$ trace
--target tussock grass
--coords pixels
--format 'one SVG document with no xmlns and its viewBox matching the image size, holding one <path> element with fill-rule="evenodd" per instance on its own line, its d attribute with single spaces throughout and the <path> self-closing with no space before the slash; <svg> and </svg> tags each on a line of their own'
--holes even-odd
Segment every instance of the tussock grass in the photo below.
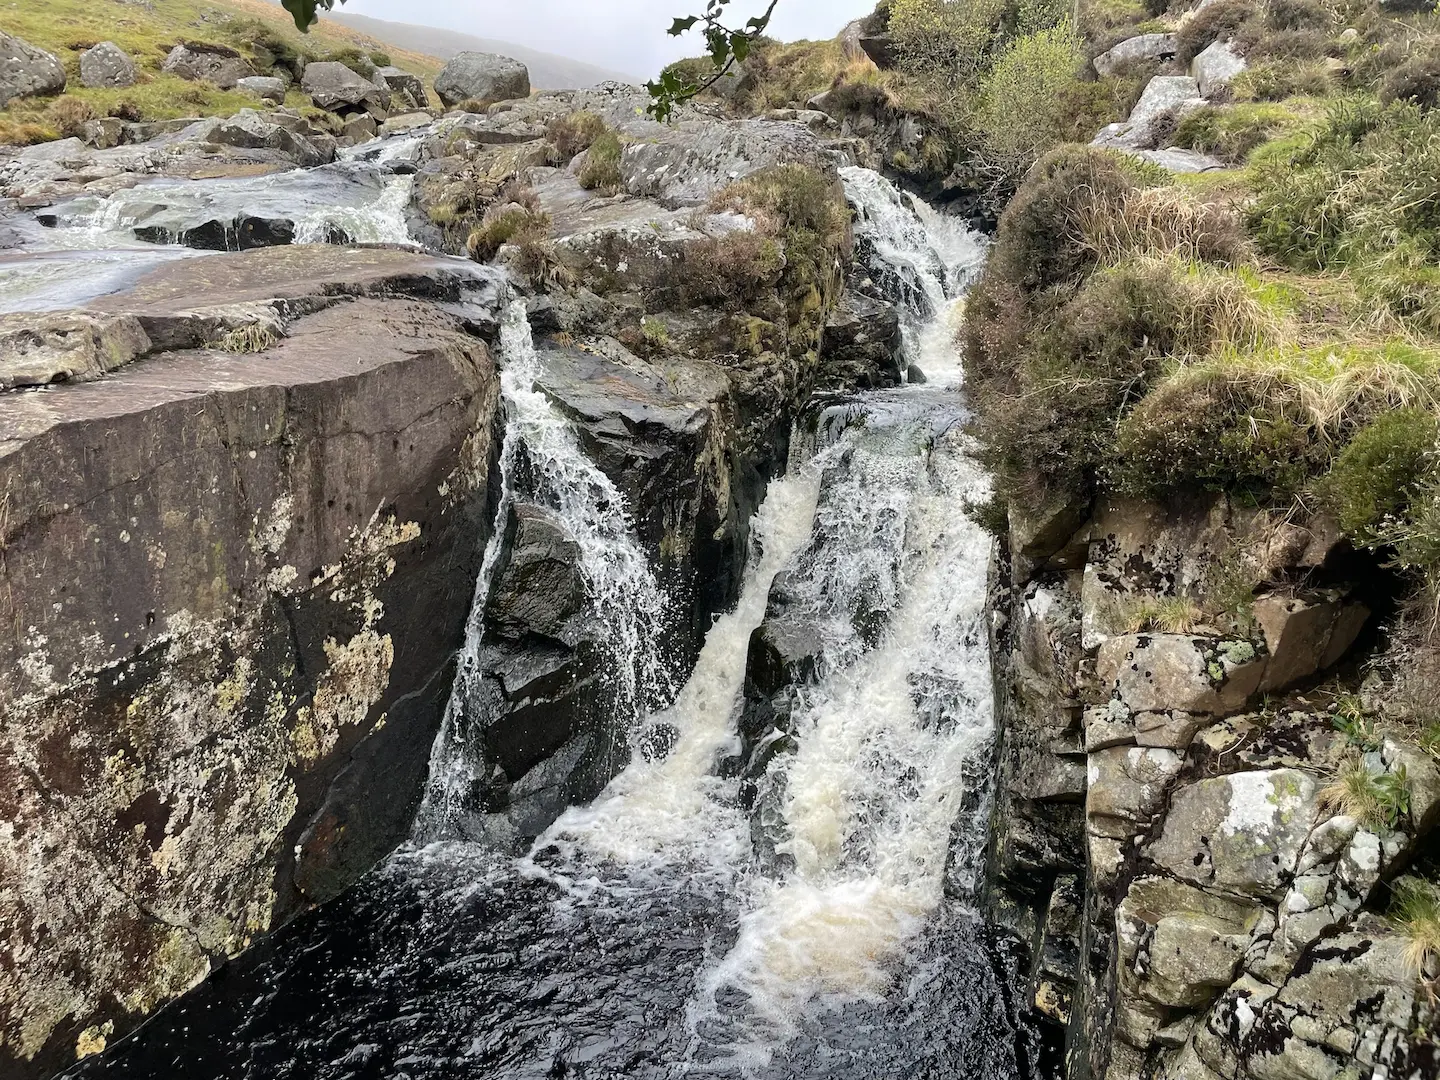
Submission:
<svg viewBox="0 0 1440 1080">
<path fill-rule="evenodd" d="M 1131 603 L 1122 613 L 1122 625 L 1126 633 L 1139 633 L 1147 631 L 1174 634 L 1188 634 L 1205 624 L 1207 616 L 1205 610 L 1196 602 L 1188 596 L 1162 597 L 1150 596 Z"/>
<path fill-rule="evenodd" d="M 547 139 L 553 151 L 549 156 L 552 164 L 561 165 L 566 164 L 578 154 L 590 148 L 592 144 L 608 130 L 605 120 L 596 113 L 582 110 L 554 118 L 547 127 Z"/>
<path fill-rule="evenodd" d="M 1171 255 L 1190 262 L 1214 261 L 1234 266 L 1247 256 L 1249 245 L 1235 211 L 1222 204 L 1203 202 L 1180 187 L 1141 188 L 1127 192 L 1117 207 L 1107 202 L 1081 205 L 1076 216 L 1080 242 L 1094 253 L 1099 264 L 1114 265 L 1129 257 Z"/>
<path fill-rule="evenodd" d="M 607 129 L 596 136 L 586 151 L 585 160 L 576 177 L 582 188 L 597 191 L 603 195 L 613 196 L 623 189 L 623 178 L 619 167 L 624 145 L 620 134 Z"/>
<path fill-rule="evenodd" d="M 1414 876 L 1406 876 L 1398 879 L 1392 884 L 1392 902 L 1389 917 L 1395 929 L 1409 939 L 1404 955 L 1406 966 L 1413 978 L 1421 979 L 1429 975 L 1440 956 L 1440 889 L 1433 883 Z"/>
<path fill-rule="evenodd" d="M 229 353 L 240 354 L 252 354 L 264 352 L 277 344 L 281 339 L 280 334 L 271 326 L 261 323 L 255 323 L 229 330 L 216 340 L 213 346 Z"/>
<path fill-rule="evenodd" d="M 1320 791 L 1320 806 L 1354 818 L 1365 828 L 1378 832 L 1394 829 L 1409 811 L 1410 783 L 1402 766 L 1394 772 L 1377 772 L 1372 770 L 1362 757 L 1355 757 L 1340 768 L 1332 782 Z"/>
</svg>

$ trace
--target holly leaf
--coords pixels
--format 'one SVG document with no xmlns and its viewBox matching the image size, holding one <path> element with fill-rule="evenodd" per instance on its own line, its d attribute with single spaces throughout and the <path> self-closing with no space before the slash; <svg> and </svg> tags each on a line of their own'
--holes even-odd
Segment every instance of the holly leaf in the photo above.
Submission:
<svg viewBox="0 0 1440 1080">
<path fill-rule="evenodd" d="M 306 33 L 318 20 L 318 10 L 322 9 L 328 11 L 333 9 L 336 0 L 281 0 L 283 7 L 291 14 L 297 28 Z M 346 0 L 338 0 L 343 4 Z"/>
<path fill-rule="evenodd" d="M 680 36 L 694 27 L 696 23 L 700 21 L 700 16 L 691 16 L 682 18 L 675 18 L 668 32 L 670 36 Z"/>
</svg>

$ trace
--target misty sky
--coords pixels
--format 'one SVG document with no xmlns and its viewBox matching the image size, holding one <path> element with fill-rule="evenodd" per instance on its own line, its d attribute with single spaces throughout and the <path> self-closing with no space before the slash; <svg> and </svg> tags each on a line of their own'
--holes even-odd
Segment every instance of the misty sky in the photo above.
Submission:
<svg viewBox="0 0 1440 1080">
<path fill-rule="evenodd" d="M 674 17 L 701 12 L 704 0 L 346 0 L 343 10 L 383 19 L 451 29 L 483 37 L 501 39 L 560 54 L 639 77 L 651 77 L 669 61 L 704 51 L 694 35 L 678 40 L 665 33 Z M 848 21 L 873 11 L 875 0 L 779 0 L 770 35 L 785 40 L 834 37 Z M 765 9 L 762 0 L 734 0 L 726 25 L 736 25 Z"/>
</svg>

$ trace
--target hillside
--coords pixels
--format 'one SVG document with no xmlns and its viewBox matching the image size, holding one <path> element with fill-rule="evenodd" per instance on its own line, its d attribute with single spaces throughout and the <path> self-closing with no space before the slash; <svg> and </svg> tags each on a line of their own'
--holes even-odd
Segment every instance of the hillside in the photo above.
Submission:
<svg viewBox="0 0 1440 1080">
<path fill-rule="evenodd" d="M 356 29 L 324 21 L 308 35 L 299 34 L 285 11 L 263 0 L 158 0 L 145 4 L 90 3 L 85 0 L 48 0 L 42 5 L 27 4 L 0 8 L 0 29 L 57 55 L 71 79 L 66 94 L 48 107 L 42 99 L 30 99 L 0 111 L 0 144 L 33 142 L 65 133 L 65 110 L 52 114 L 51 108 L 61 100 L 74 108 L 73 98 L 83 101 L 97 114 L 123 115 L 130 119 L 155 120 L 184 116 L 227 115 L 255 103 L 253 98 L 161 73 L 161 66 L 169 50 L 180 40 L 199 41 L 231 47 L 248 56 L 262 71 L 288 56 L 344 59 L 358 52 L 372 54 L 431 81 L 443 65 L 437 58 L 381 42 Z M 85 48 L 109 39 L 133 56 L 142 73 L 138 85 L 121 89 L 89 90 L 78 85 L 79 55 Z"/>
<path fill-rule="evenodd" d="M 347 12 L 336 11 L 327 15 L 321 24 L 332 23 L 402 49 L 407 49 L 445 60 L 463 51 L 492 52 L 512 57 L 528 65 L 532 87 L 539 90 L 585 88 L 607 81 L 636 84 L 642 81 L 634 75 L 608 70 L 575 60 L 508 42 L 487 39 L 436 28 L 382 20 Z"/>
</svg>

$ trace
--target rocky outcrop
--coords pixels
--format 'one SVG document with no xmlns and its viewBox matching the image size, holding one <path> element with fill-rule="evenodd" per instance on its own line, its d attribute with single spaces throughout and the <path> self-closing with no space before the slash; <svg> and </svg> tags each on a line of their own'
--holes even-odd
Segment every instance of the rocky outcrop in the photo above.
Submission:
<svg viewBox="0 0 1440 1080">
<path fill-rule="evenodd" d="M 905 366 L 900 318 L 896 307 L 865 288 L 865 282 L 851 279 L 825 325 L 821 351 L 823 365 L 817 381 L 822 386 L 829 385 L 845 389 L 895 386 L 904 382 Z"/>
<path fill-rule="evenodd" d="M 0 31 L 0 108 L 4 108 L 15 98 L 60 93 L 66 86 L 66 76 L 63 66 L 54 55 L 30 45 L 22 40 Z"/>
<path fill-rule="evenodd" d="M 336 112 L 363 110 L 381 120 L 387 119 L 391 97 L 390 90 L 371 82 L 339 62 L 315 62 L 306 65 L 300 85 L 317 107 Z"/>
<path fill-rule="evenodd" d="M 114 42 L 102 42 L 83 52 L 80 57 L 80 73 L 82 85 L 89 88 L 114 88 L 131 86 L 137 81 L 138 71 L 133 59 Z"/>
<path fill-rule="evenodd" d="M 1209 45 L 1192 60 L 1189 74 L 1196 80 L 1201 97 L 1209 98 L 1230 84 L 1232 80 L 1247 68 L 1247 62 L 1229 42 L 1216 41 Z"/>
<path fill-rule="evenodd" d="M 95 381 L 0 395 L 0 486 L 4 493 L 4 675 L 0 679 L 0 914 L 0 1072 L 15 1077 L 46 1076 L 102 1046 L 296 911 L 337 894 L 407 834 L 464 633 L 470 591 L 493 513 L 488 494 L 498 383 L 487 349 L 437 306 L 489 288 L 484 272 L 401 252 L 296 248 L 193 260 L 161 271 L 92 312 L 74 313 L 69 334 L 147 354 Z"/>
<path fill-rule="evenodd" d="M 376 84 L 388 90 L 392 95 L 392 103 L 396 108 L 427 109 L 430 103 L 423 81 L 420 77 L 393 66 L 377 67 L 373 77 Z"/>
<path fill-rule="evenodd" d="M 186 42 L 174 46 L 161 67 L 163 72 L 193 81 L 209 81 L 221 89 L 232 89 L 240 79 L 257 74 L 250 64 L 236 51 L 224 46 L 195 42 Z"/>
<path fill-rule="evenodd" d="M 490 103 L 525 98 L 531 93 L 528 69 L 519 61 L 501 55 L 473 52 L 461 52 L 448 61 L 434 82 L 436 93 L 446 105 L 455 105 L 468 100 Z"/>
<path fill-rule="evenodd" d="M 989 910 L 1031 942 L 1034 1007 L 1067 1030 L 1067 1074 L 1111 1080 L 1264 1080 L 1362 1075 L 1431 1075 L 1440 1059 L 1426 1037 L 1435 1005 L 1399 958 L 1406 940 L 1383 918 L 1391 880 L 1426 846 L 1437 816 L 1440 773 L 1431 757 L 1394 739 L 1347 736 L 1311 685 L 1332 665 L 1345 662 L 1372 613 L 1359 585 L 1344 581 L 1345 547 L 1323 519 L 1302 527 L 1216 496 L 1178 506 L 1106 500 L 1078 527 L 1064 500 L 1012 519 L 1009 560 L 998 561 L 992 586 L 997 700 L 1004 727 L 994 820 Z M 1336 774 L 1358 767 L 1378 785 L 1404 788 L 1403 808 L 1365 816 L 1336 794 Z"/>
<path fill-rule="evenodd" d="M 1094 58 L 1093 65 L 1097 74 L 1104 78 L 1112 76 L 1138 64 L 1163 62 L 1174 58 L 1177 51 L 1175 34 L 1154 33 L 1135 36 L 1125 40 Z"/>
<path fill-rule="evenodd" d="M 1206 104 L 1195 78 L 1182 76 L 1156 76 L 1149 81 L 1127 120 L 1109 125 L 1096 136 L 1091 144 L 1130 150 L 1152 149 L 1173 130 L 1173 124 L 1189 112 Z M 1166 129 L 1166 120 L 1172 125 Z"/>
</svg>

